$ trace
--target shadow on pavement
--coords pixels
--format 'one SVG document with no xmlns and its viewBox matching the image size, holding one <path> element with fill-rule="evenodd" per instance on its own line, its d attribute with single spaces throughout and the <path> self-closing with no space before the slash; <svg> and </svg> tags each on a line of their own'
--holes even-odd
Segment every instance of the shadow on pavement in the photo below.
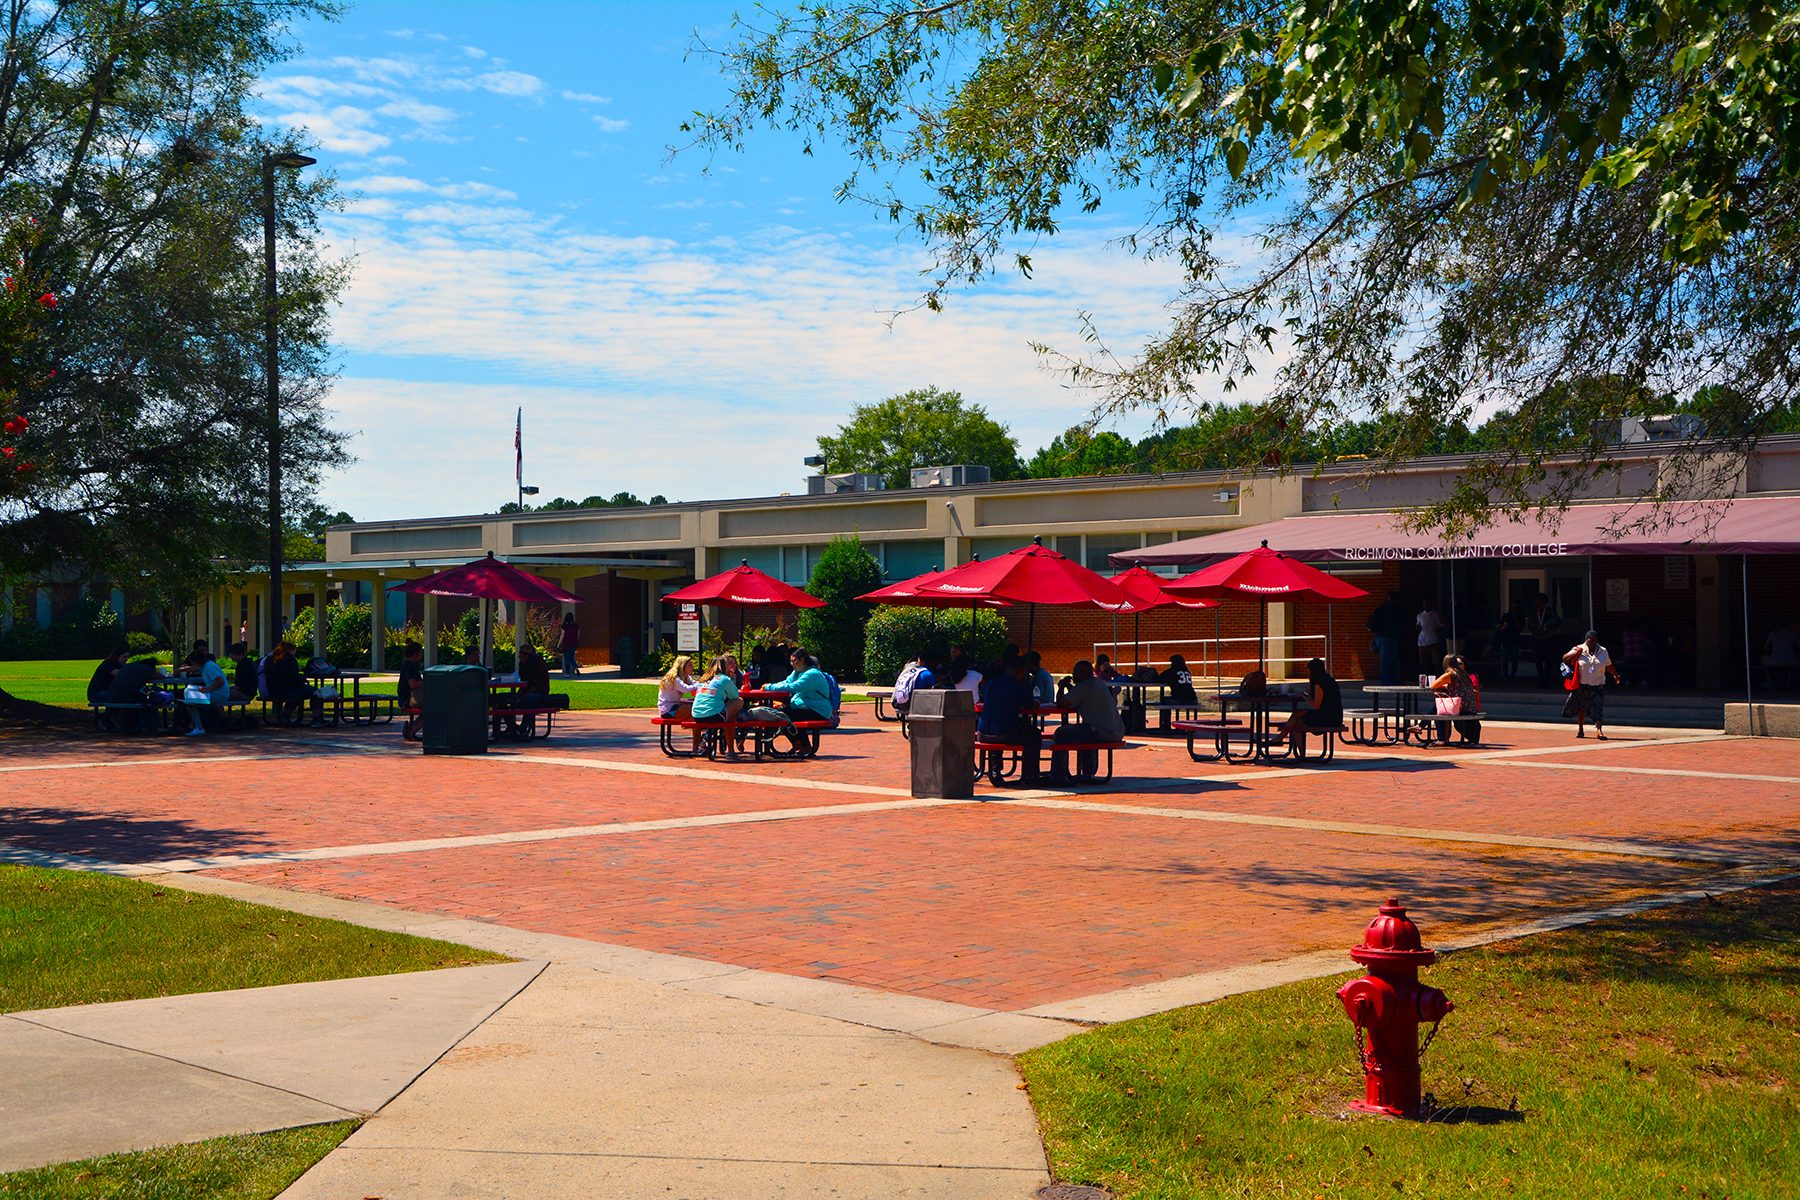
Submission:
<svg viewBox="0 0 1800 1200">
<path fill-rule="evenodd" d="M 262 833 L 250 830 L 205 828 L 184 820 L 162 817 L 142 817 L 129 814 L 11 806 L 0 811 L 0 844 L 29 849 L 131 863 L 232 852 L 246 852 L 268 848 L 270 844 Z"/>
</svg>

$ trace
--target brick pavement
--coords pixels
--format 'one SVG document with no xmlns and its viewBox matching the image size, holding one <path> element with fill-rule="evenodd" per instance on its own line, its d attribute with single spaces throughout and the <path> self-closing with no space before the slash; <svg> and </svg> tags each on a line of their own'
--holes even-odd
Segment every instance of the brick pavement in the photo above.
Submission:
<svg viewBox="0 0 1800 1200">
<path fill-rule="evenodd" d="M 1350 758 L 1330 774 L 1191 762 L 1178 742 L 1120 756 L 1122 774 L 1197 782 L 1083 794 L 1122 812 L 1048 809 L 1001 803 L 816 815 L 773 823 L 667 829 L 218 870 L 233 878 L 988 1006 L 1011 1009 L 1348 943 L 1385 894 L 1406 895 L 1429 932 L 1601 903 L 1711 879 L 1721 869 L 1648 858 L 1189 821 L 1128 810 L 1151 805 L 1558 837 L 1688 841 L 1767 854 L 1793 853 L 1792 785 L 1506 766 L 1453 750 L 1398 750 L 1391 765 Z M 0 771 L 0 842 L 138 863 L 194 854 L 249 853 L 856 803 L 906 785 L 906 743 L 862 708 L 816 763 L 671 763 L 659 754 L 642 713 L 573 713 L 567 736 L 474 759 L 422 758 L 389 727 L 237 738 L 7 745 L 4 765 L 112 764 L 95 769 Z M 1644 748 L 1623 740 L 1574 754 L 1566 728 L 1498 728 L 1482 751 L 1533 750 L 1532 762 L 1800 775 L 1800 746 L 1748 740 Z M 617 764 L 599 770 L 561 759 Z"/>
</svg>

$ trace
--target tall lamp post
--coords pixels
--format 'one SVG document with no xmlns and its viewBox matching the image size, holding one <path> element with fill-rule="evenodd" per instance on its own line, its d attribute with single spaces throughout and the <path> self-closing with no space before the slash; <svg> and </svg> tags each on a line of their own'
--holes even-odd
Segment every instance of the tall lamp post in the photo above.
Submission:
<svg viewBox="0 0 1800 1200">
<path fill-rule="evenodd" d="M 282 509 L 282 444 L 279 405 L 279 354 L 278 350 L 275 168 L 298 169 L 315 164 L 317 160 L 291 151 L 265 154 L 262 163 L 265 276 L 265 314 L 266 394 L 269 443 L 269 571 L 270 607 L 267 617 L 271 644 L 283 634 L 279 622 L 284 605 L 282 571 L 284 548 Z"/>
</svg>

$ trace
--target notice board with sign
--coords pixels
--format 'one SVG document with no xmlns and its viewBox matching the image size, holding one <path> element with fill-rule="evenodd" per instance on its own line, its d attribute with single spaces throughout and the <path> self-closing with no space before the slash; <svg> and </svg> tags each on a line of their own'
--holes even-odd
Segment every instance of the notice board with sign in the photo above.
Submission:
<svg viewBox="0 0 1800 1200">
<path fill-rule="evenodd" d="M 696 653 L 701 649 L 700 618 L 696 605 L 683 603 L 677 617 L 677 651 L 681 653 Z"/>
</svg>

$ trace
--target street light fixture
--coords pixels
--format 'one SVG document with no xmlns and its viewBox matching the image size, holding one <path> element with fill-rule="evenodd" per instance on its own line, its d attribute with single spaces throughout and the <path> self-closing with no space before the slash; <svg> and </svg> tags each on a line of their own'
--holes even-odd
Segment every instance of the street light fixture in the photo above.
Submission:
<svg viewBox="0 0 1800 1200">
<path fill-rule="evenodd" d="M 284 551 L 281 488 L 282 443 L 279 404 L 279 359 L 278 348 L 275 177 L 276 168 L 295 170 L 315 164 L 317 160 L 293 151 L 265 154 L 262 163 L 265 277 L 265 316 L 266 392 L 269 445 L 269 572 L 270 606 L 268 617 L 270 642 L 278 641 L 283 631 L 279 625 L 284 608 L 282 570 Z"/>
</svg>

